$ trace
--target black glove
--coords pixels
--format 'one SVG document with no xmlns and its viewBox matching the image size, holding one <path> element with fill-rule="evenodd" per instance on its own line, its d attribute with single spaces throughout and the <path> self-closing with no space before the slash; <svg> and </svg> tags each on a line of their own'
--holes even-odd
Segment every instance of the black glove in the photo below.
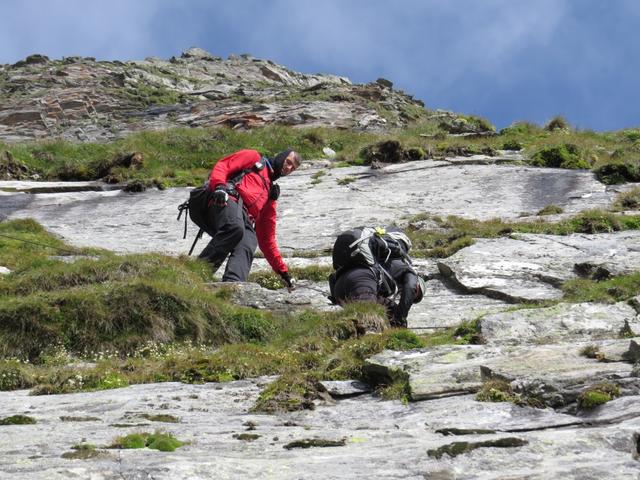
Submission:
<svg viewBox="0 0 640 480">
<path fill-rule="evenodd" d="M 220 185 L 213 191 L 212 200 L 213 205 L 218 207 L 222 207 L 226 206 L 228 201 L 229 195 L 225 190 L 224 186 Z"/>
<path fill-rule="evenodd" d="M 278 199 L 280 195 L 280 187 L 277 183 L 273 183 L 270 189 L 269 194 L 269 198 L 273 201 L 279 200 Z"/>
<path fill-rule="evenodd" d="M 288 290 L 290 292 L 296 289 L 296 283 L 295 279 L 292 278 L 288 272 L 284 272 L 280 274 L 280 275 L 282 279 L 285 283 Z"/>
</svg>

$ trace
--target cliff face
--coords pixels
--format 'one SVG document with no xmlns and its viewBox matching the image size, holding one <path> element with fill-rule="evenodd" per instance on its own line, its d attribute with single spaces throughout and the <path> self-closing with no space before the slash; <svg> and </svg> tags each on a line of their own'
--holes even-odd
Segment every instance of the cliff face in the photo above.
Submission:
<svg viewBox="0 0 640 480">
<path fill-rule="evenodd" d="M 223 125 L 235 128 L 247 128 L 273 123 L 295 126 L 326 126 L 367 131 L 380 131 L 404 125 L 427 114 L 421 102 L 402 92 L 394 90 L 391 82 L 381 79 L 369 84 L 354 84 L 349 79 L 333 75 L 297 73 L 267 60 L 256 59 L 246 55 L 230 57 L 224 60 L 198 48 L 192 48 L 168 60 L 149 58 L 142 61 L 99 61 L 85 57 L 67 57 L 60 60 L 51 60 L 41 55 L 33 55 L 13 65 L 0 65 L 0 141 L 17 141 L 51 137 L 79 141 L 107 141 L 135 131 L 183 126 L 206 126 Z"/>
</svg>

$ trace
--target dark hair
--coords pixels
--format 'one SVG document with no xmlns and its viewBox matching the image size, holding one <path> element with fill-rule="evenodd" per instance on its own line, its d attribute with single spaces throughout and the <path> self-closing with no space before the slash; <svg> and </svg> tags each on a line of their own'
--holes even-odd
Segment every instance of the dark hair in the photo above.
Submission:
<svg viewBox="0 0 640 480">
<path fill-rule="evenodd" d="M 281 176 L 284 163 L 287 157 L 293 152 L 294 154 L 293 159 L 296 164 L 296 169 L 302 161 L 300 154 L 291 149 L 287 149 L 277 154 L 273 159 L 272 164 L 274 172 L 274 180 L 279 178 Z"/>
</svg>

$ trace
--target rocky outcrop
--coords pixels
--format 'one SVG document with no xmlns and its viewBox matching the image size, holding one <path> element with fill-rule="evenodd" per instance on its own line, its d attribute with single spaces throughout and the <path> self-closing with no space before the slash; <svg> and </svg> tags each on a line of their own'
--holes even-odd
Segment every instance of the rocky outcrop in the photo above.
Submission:
<svg viewBox="0 0 640 480">
<path fill-rule="evenodd" d="M 224 60 L 198 48 L 192 48 L 168 60 L 149 58 L 142 61 L 97 61 L 93 58 L 75 57 L 52 60 L 40 55 L 34 55 L 13 65 L 0 65 L 0 141 L 15 141 L 52 137 L 78 141 L 104 141 L 123 136 L 135 131 L 183 126 L 205 126 L 224 125 L 235 128 L 248 128 L 273 123 L 295 126 L 322 126 L 370 131 L 382 131 L 407 124 L 417 112 L 423 111 L 423 103 L 381 81 L 363 85 L 354 84 L 346 78 L 333 75 L 298 73 L 270 61 L 257 59 L 247 55 L 230 57 Z"/>
<path fill-rule="evenodd" d="M 311 308 L 323 311 L 336 310 L 340 308 L 331 304 L 328 300 L 329 291 L 327 283 L 316 283 L 303 280 L 298 281 L 296 291 L 290 292 L 283 288 L 278 290 L 270 290 L 253 283 L 236 283 L 232 284 L 220 282 L 210 284 L 211 288 L 217 289 L 222 288 L 227 288 L 231 290 L 231 297 L 236 304 L 258 309 L 265 309 L 279 313 Z"/>
<path fill-rule="evenodd" d="M 446 346 L 407 352 L 396 352 L 386 351 L 367 360 L 366 368 L 370 376 L 380 380 L 395 378 L 399 375 L 407 375 L 412 399 L 421 400 L 476 392 L 487 378 L 505 379 L 515 387 L 529 394 L 535 389 L 540 399 L 549 406 L 558 407 L 574 402 L 579 391 L 591 384 L 610 379 L 628 379 L 632 392 L 640 392 L 640 382 L 634 380 L 631 362 L 621 361 L 626 358 L 633 361 L 635 355 L 628 353 L 637 350 L 637 342 L 633 340 L 608 340 L 591 343 L 560 343 L 551 345 L 500 347 L 472 345 Z M 582 352 L 586 345 L 593 345 L 618 353 L 618 361 L 604 362 L 585 356 Z"/>
<path fill-rule="evenodd" d="M 488 345 L 514 345 L 587 341 L 618 337 L 622 333 L 629 331 L 640 333 L 640 317 L 634 309 L 625 303 L 621 302 L 613 305 L 591 303 L 571 304 L 559 304 L 549 308 L 527 309 L 491 314 L 482 317 L 478 324 L 483 338 Z"/>
<path fill-rule="evenodd" d="M 559 287 L 566 280 L 579 277 L 581 272 L 588 270 L 585 265 L 595 266 L 604 274 L 613 276 L 628 274 L 640 270 L 640 252 L 637 247 L 640 242 L 640 231 L 630 231 L 613 234 L 575 234 L 567 236 L 520 234 L 498 239 L 480 239 L 473 245 L 438 263 L 442 274 L 464 291 L 480 293 L 514 302 L 531 302 L 560 299 L 563 295 Z"/>
</svg>

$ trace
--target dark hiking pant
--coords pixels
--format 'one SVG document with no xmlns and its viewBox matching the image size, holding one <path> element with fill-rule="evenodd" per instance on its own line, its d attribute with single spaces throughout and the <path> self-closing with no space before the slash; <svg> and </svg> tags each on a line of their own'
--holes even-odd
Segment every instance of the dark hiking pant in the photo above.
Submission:
<svg viewBox="0 0 640 480">
<path fill-rule="evenodd" d="M 373 302 L 378 303 L 384 306 L 388 319 L 392 318 L 392 310 L 393 306 L 391 301 L 379 293 L 378 288 L 378 281 L 375 273 L 370 267 L 354 267 L 344 272 L 339 276 L 332 275 L 329 281 L 331 294 L 336 303 L 342 306 L 351 302 Z"/>
<path fill-rule="evenodd" d="M 226 268 L 222 278 L 222 282 L 242 282 L 247 281 L 257 246 L 257 239 L 254 228 L 246 212 L 241 205 L 230 199 L 225 207 L 210 206 L 208 220 L 210 227 L 206 232 L 212 237 L 210 241 L 198 257 L 211 263 L 214 274 L 228 256 Z"/>
</svg>

